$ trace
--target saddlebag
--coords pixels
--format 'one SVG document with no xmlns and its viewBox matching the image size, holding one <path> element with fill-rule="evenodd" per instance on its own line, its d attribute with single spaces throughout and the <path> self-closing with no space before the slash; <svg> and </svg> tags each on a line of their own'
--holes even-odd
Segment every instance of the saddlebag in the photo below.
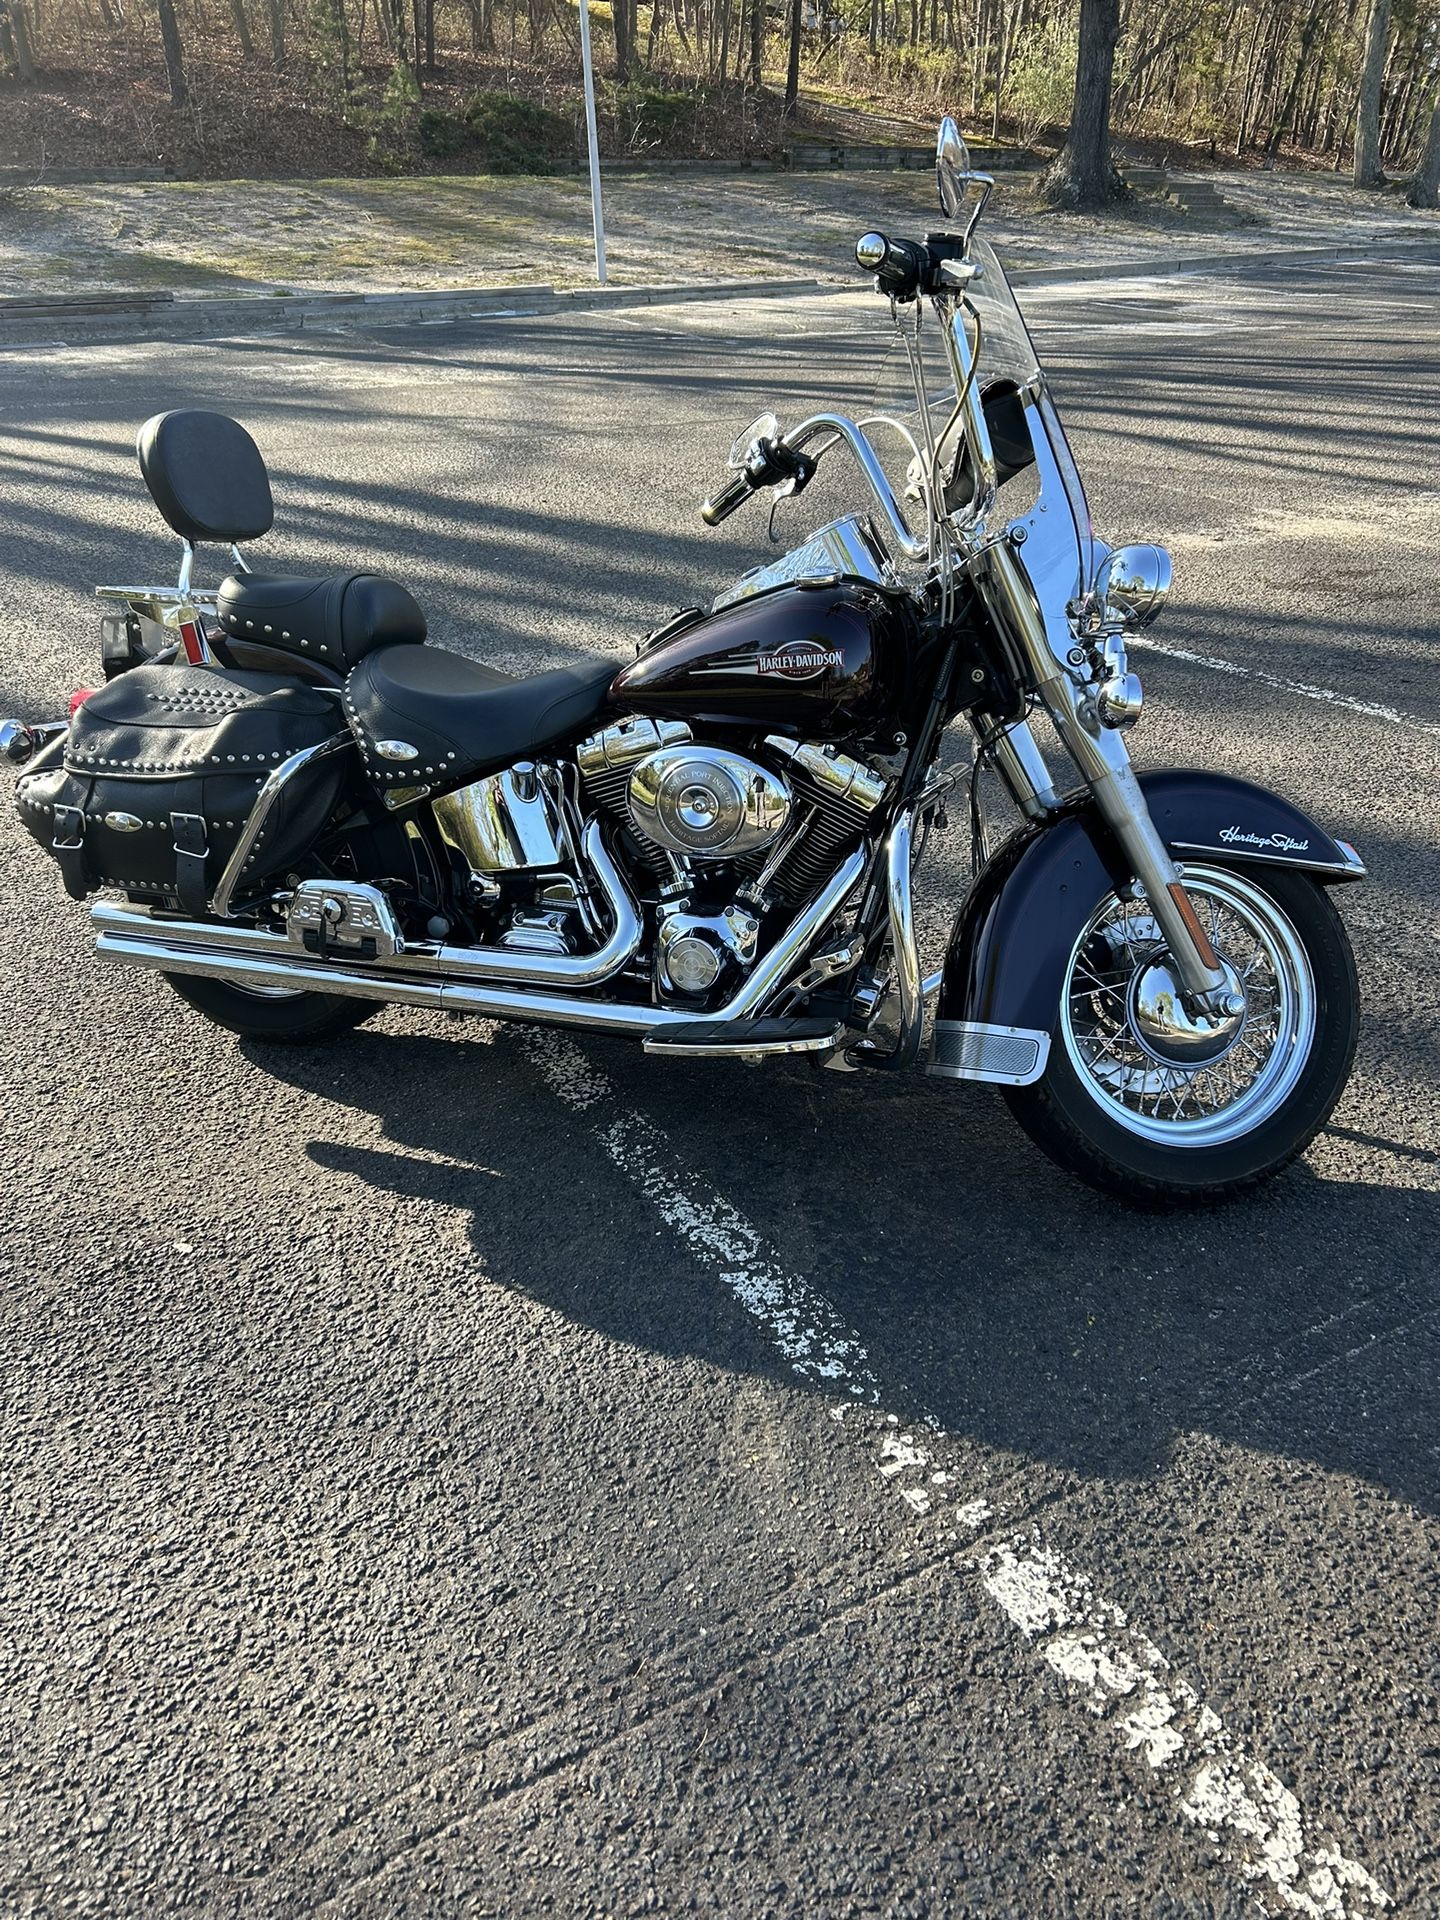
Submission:
<svg viewBox="0 0 1440 1920">
<path fill-rule="evenodd" d="M 67 734 L 34 761 L 17 784 L 17 808 L 28 831 L 57 861 L 72 898 L 108 887 L 202 916 L 267 776 L 293 754 L 345 732 L 344 716 L 333 694 L 268 675 L 155 663 L 126 672 L 87 698 L 77 709 Z M 303 856 L 333 813 L 340 796 L 348 755 L 324 756 L 284 787 L 245 866 L 245 888 L 283 871 Z"/>
</svg>

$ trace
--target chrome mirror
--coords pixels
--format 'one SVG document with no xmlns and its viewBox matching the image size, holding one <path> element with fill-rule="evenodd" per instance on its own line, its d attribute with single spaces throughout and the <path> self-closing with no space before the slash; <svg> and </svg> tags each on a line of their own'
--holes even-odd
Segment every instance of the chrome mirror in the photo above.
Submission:
<svg viewBox="0 0 1440 1920">
<path fill-rule="evenodd" d="M 733 443 L 727 458 L 727 468 L 732 471 L 742 471 L 745 467 L 750 450 L 758 440 L 773 440 L 779 438 L 781 433 L 780 422 L 774 413 L 768 412 L 759 416 Z"/>
<path fill-rule="evenodd" d="M 937 138 L 936 157 L 937 183 L 942 210 L 952 219 L 959 219 L 963 212 L 966 188 L 971 172 L 968 149 L 954 118 L 948 115 L 941 120 Z"/>
<path fill-rule="evenodd" d="M 1164 548 L 1151 544 L 1137 544 L 1114 549 L 1096 572 L 1089 600 L 1092 617 L 1100 622 L 1116 617 L 1138 629 L 1149 625 L 1163 610 L 1171 589 L 1173 573 L 1170 556 Z"/>
<path fill-rule="evenodd" d="M 966 144 L 953 117 L 948 115 L 941 120 L 937 138 L 936 155 L 937 184 L 940 202 L 947 219 L 957 224 L 964 220 L 963 242 L 967 246 L 994 185 L 993 176 L 973 170 Z M 966 217 L 966 204 L 973 194 L 973 201 Z"/>
</svg>

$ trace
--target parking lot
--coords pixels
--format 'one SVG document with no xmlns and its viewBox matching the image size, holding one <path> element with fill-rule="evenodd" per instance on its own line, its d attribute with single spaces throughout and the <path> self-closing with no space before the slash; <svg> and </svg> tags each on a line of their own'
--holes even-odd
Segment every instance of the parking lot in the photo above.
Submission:
<svg viewBox="0 0 1440 1920">
<path fill-rule="evenodd" d="M 1351 1090 L 1304 1162 L 1261 1193 L 1214 1212 L 1139 1215 L 1075 1185 L 1030 1148 L 994 1091 L 934 1080 L 643 1058 L 636 1047 L 389 1010 L 329 1048 L 262 1050 L 205 1025 L 157 979 L 97 967 L 82 911 L 0 802 L 7 1230 L 0 1242 L 5 1552 L 0 1571 L 0 1911 L 25 1914 L 963 1916 L 1431 1915 L 1440 1909 L 1440 1738 L 1436 1729 L 1440 1164 L 1440 677 L 1440 267 L 1360 262 L 1301 273 L 1047 287 L 1026 301 L 1107 538 L 1158 538 L 1173 549 L 1177 592 L 1144 652 L 1140 763 L 1214 766 L 1278 788 L 1362 850 L 1372 877 L 1341 900 L 1360 963 L 1366 1018 Z M 862 410 L 893 382 L 883 304 L 859 293 L 269 339 L 21 349 L 0 352 L 0 711 L 48 717 L 97 673 L 95 583 L 172 577 L 176 558 L 134 468 L 135 427 L 167 405 L 217 406 L 247 423 L 273 467 L 277 526 L 255 558 L 276 572 L 374 565 L 417 593 L 437 641 L 518 672 L 613 653 L 761 556 L 761 509 L 705 533 L 693 509 L 757 411 Z M 920 916 L 933 967 L 968 865 L 959 822 L 937 851 Z M 796 536 L 838 503 L 837 464 L 785 524 Z"/>
</svg>

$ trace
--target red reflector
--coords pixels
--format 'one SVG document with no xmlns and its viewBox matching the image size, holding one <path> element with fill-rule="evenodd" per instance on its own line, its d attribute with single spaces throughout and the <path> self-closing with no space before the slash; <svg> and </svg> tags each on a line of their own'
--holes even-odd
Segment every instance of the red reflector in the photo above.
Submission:
<svg viewBox="0 0 1440 1920">
<path fill-rule="evenodd" d="M 189 663 L 193 665 L 203 664 L 206 656 L 203 638 L 198 625 L 194 620 L 180 622 L 179 630 L 185 654 Z"/>
<path fill-rule="evenodd" d="M 96 690 L 92 688 L 78 688 L 71 693 L 69 700 L 69 714 L 72 719 L 78 709 Z"/>
</svg>

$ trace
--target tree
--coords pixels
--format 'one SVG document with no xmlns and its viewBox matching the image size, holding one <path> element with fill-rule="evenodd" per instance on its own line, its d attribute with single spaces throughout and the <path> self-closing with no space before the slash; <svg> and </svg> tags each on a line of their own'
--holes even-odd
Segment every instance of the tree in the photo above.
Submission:
<svg viewBox="0 0 1440 1920">
<path fill-rule="evenodd" d="M 1375 187 L 1383 183 L 1380 131 L 1380 117 L 1385 66 L 1389 32 L 1389 0 L 1372 0 L 1367 29 L 1364 61 L 1359 90 L 1354 155 L 1354 184 L 1358 187 Z"/>
<path fill-rule="evenodd" d="M 1081 0 L 1075 89 L 1068 137 L 1046 179 L 1049 198 L 1080 209 L 1096 209 L 1114 196 L 1120 185 L 1110 152 L 1110 110 L 1115 51 L 1119 33 L 1119 0 Z"/>
<path fill-rule="evenodd" d="M 171 106 L 180 110 L 188 106 L 190 97 L 184 70 L 181 40 L 173 0 L 156 0 Z"/>
<path fill-rule="evenodd" d="M 1423 154 L 1407 197 L 1410 205 L 1417 208 L 1435 209 L 1440 203 L 1440 98 L 1432 107 L 1428 134 Z"/>
<path fill-rule="evenodd" d="M 634 49 L 634 31 L 638 9 L 635 0 L 613 0 L 612 19 L 616 50 L 616 81 L 623 84 L 630 78 Z"/>
<path fill-rule="evenodd" d="M 802 25 L 802 0 L 791 0 L 790 19 L 789 49 L 783 111 L 784 118 L 793 119 L 797 112 Z"/>
</svg>

